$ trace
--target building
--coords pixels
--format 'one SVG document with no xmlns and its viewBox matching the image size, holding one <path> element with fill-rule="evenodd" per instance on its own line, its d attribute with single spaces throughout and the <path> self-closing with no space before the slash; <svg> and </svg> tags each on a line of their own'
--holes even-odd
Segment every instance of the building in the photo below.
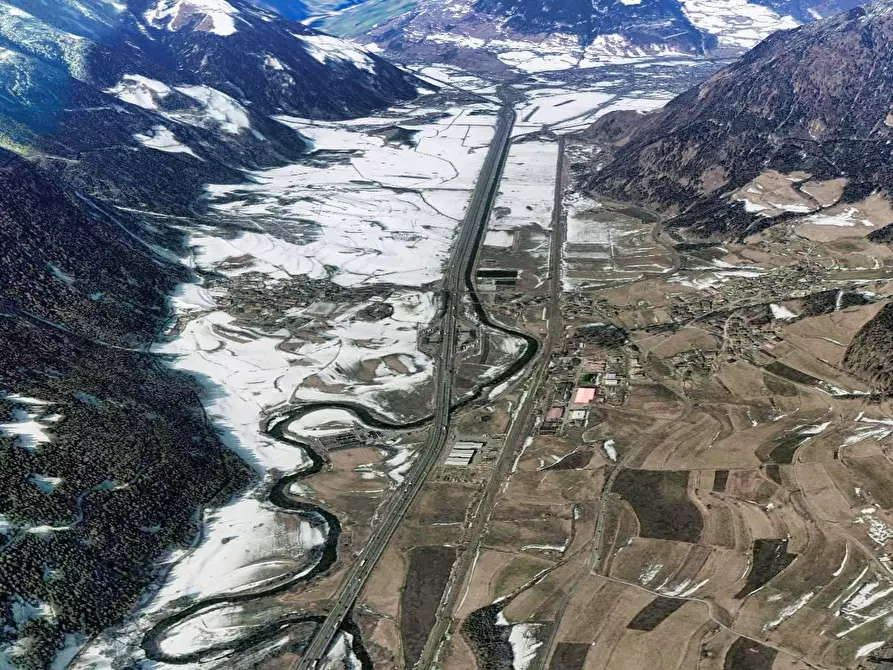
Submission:
<svg viewBox="0 0 893 670">
<path fill-rule="evenodd" d="M 548 410 L 548 411 L 544 420 L 548 422 L 559 421 L 563 418 L 564 411 L 562 407 L 553 407 Z"/>
<path fill-rule="evenodd" d="M 455 444 L 445 462 L 445 465 L 459 467 L 468 467 L 476 455 L 484 446 L 483 442 L 460 441 Z"/>
<path fill-rule="evenodd" d="M 578 409 L 570 411 L 570 420 L 572 421 L 585 422 L 589 415 L 589 411 L 585 409 Z"/>
<path fill-rule="evenodd" d="M 574 404 L 590 404 L 595 398 L 597 394 L 597 389 L 589 387 L 582 387 L 577 390 L 573 400 Z"/>
</svg>

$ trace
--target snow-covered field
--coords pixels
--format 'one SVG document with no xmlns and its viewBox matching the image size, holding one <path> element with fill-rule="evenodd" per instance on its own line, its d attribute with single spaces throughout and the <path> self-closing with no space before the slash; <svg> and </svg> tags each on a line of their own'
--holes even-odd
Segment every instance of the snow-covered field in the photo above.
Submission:
<svg viewBox="0 0 893 670">
<path fill-rule="evenodd" d="M 493 244 L 498 240 L 508 240 L 506 237 L 490 237 L 498 233 L 505 233 L 533 226 L 545 229 L 551 228 L 551 223 L 558 152 L 556 142 L 522 142 L 513 144 L 510 150 L 495 206 L 488 228 L 488 243 Z"/>
<path fill-rule="evenodd" d="M 449 17 L 431 18 L 402 26 L 402 42 L 409 45 L 441 45 L 442 53 L 448 49 L 458 51 L 467 59 L 475 52 L 484 52 L 512 68 L 528 74 L 558 72 L 578 68 L 600 68 L 618 65 L 645 64 L 662 60 L 691 61 L 697 59 L 693 45 L 672 45 L 672 35 L 667 40 L 656 37 L 650 40 L 644 39 L 649 19 L 642 17 L 643 24 L 639 27 L 632 18 L 613 28 L 619 32 L 598 34 L 588 43 L 584 43 L 574 34 L 549 31 L 535 35 L 511 33 L 511 22 L 494 32 L 492 21 L 473 13 L 477 11 L 474 3 L 467 2 L 444 3 L 443 11 L 449 11 Z M 795 27 L 799 24 L 790 16 L 774 10 L 767 5 L 740 0 L 681 0 L 681 11 L 694 26 L 708 35 L 716 36 L 720 51 L 736 53 L 750 48 L 774 32 Z M 636 5 L 641 0 L 621 0 L 623 4 Z M 821 18 L 815 10 L 810 10 L 814 18 Z"/>
<path fill-rule="evenodd" d="M 526 108 L 520 110 L 519 115 L 523 122 L 544 125 L 553 125 L 583 115 L 604 105 L 614 99 L 614 95 L 596 90 L 587 90 L 576 92 L 565 92 L 548 89 L 531 92 Z"/>
<path fill-rule="evenodd" d="M 504 40 L 494 40 L 473 48 L 485 48 L 495 52 L 501 62 L 528 73 L 554 72 L 576 68 L 594 68 L 612 65 L 632 64 L 667 58 L 687 59 L 690 55 L 659 44 L 636 46 L 627 38 L 619 34 L 598 35 L 591 44 L 584 47 L 572 36 L 555 35 L 547 41 L 538 44 L 531 42 L 508 42 Z"/>
<path fill-rule="evenodd" d="M 604 115 L 614 111 L 627 110 L 650 111 L 661 107 L 675 96 L 672 92 L 664 90 L 629 90 L 619 82 L 607 81 L 572 86 L 551 84 L 541 87 L 531 87 L 527 92 L 527 101 L 519 108 L 515 136 L 544 128 L 560 134 L 582 130 Z"/>
<path fill-rule="evenodd" d="M 324 523 L 315 525 L 303 520 L 296 521 L 297 530 L 287 530 L 275 511 L 251 496 L 247 495 L 236 499 L 224 507 L 211 511 L 205 520 L 207 537 L 235 538 L 227 543 L 208 541 L 201 543 L 193 550 L 174 557 L 172 561 L 173 567 L 168 582 L 153 601 L 151 611 L 157 611 L 165 605 L 179 598 L 214 595 L 224 593 L 238 593 L 304 567 L 302 557 L 306 557 L 310 550 L 323 544 L 327 530 Z"/>
<path fill-rule="evenodd" d="M 301 448 L 270 438 L 260 431 L 262 421 L 272 410 L 302 401 L 348 400 L 400 421 L 385 400 L 422 391 L 433 381 L 434 362 L 418 348 L 419 332 L 435 318 L 438 306 L 435 292 L 424 284 L 440 279 L 458 221 L 462 216 L 493 133 L 494 118 L 482 105 L 448 109 L 407 106 L 387 116 L 336 123 L 280 118 L 312 141 L 315 151 L 302 163 L 250 174 L 248 183 L 237 186 L 208 186 L 207 206 L 212 219 L 241 226 L 235 235 L 215 226 L 191 227 L 191 264 L 199 270 L 216 272 L 234 282 L 260 277 L 262 287 L 273 290 L 305 276 L 345 287 L 381 286 L 370 297 L 316 302 L 278 310 L 283 327 L 260 330 L 236 319 L 219 305 L 230 299 L 228 286 L 182 285 L 171 299 L 181 324 L 174 338 L 155 347 L 156 352 L 171 356 L 173 367 L 196 375 L 207 390 L 202 399 L 224 442 L 242 456 L 264 478 L 302 469 L 311 463 Z M 309 552 L 326 541 L 326 522 L 313 523 L 279 511 L 266 503 L 262 487 L 206 514 L 203 541 L 173 557 L 167 578 L 136 620 L 115 635 L 133 641 L 177 601 L 177 606 L 211 595 L 236 592 L 312 569 Z M 168 651 L 186 652 L 233 634 L 233 612 L 220 612 L 206 622 L 186 622 L 162 642 Z M 356 418 L 345 412 L 322 409 L 290 423 L 288 432 L 313 439 L 354 426 Z M 399 485 L 413 458 L 414 447 L 392 439 L 388 454 L 373 474 Z M 116 646 L 110 637 L 92 646 L 80 667 L 90 667 Z M 144 104 L 153 104 L 158 91 L 141 84 L 121 95 L 145 97 Z M 39 436 L 36 423 L 24 414 L 22 423 L 0 429 Z M 168 151 L 175 147 L 166 136 L 144 138 Z M 301 483 L 301 495 L 312 495 L 312 479 Z M 382 309 L 384 302 L 391 307 L 368 317 L 369 308 Z"/>
<path fill-rule="evenodd" d="M 566 229 L 566 242 L 570 245 L 600 245 L 607 246 L 611 244 L 611 225 L 603 221 L 595 220 L 589 215 L 591 211 L 600 209 L 599 203 L 587 197 L 581 195 L 570 199 L 565 202 L 568 211 Z"/>
<path fill-rule="evenodd" d="M 799 25 L 791 16 L 780 15 L 765 5 L 750 3 L 745 0 L 681 0 L 683 11 L 695 26 L 718 37 L 719 46 L 749 49 L 773 32 L 793 28 Z"/>
<path fill-rule="evenodd" d="M 491 140 L 495 116 L 470 114 L 486 106 L 448 110 L 445 117 L 426 124 L 410 109 L 405 117 L 338 124 L 283 118 L 279 119 L 313 140 L 319 161 L 295 164 L 251 174 L 252 183 L 209 187 L 210 208 L 216 215 L 251 224 L 263 217 L 266 229 L 277 232 L 248 233 L 225 243 L 232 247 L 233 255 L 243 250 L 258 262 L 252 269 L 272 273 L 279 269 L 288 274 L 322 278 L 328 275 L 327 265 L 336 268 L 332 281 L 344 286 L 385 282 L 416 286 L 439 279 L 453 236 Z M 389 131 L 412 135 L 408 142 L 398 143 L 387 138 Z"/>
<path fill-rule="evenodd" d="M 442 64 L 411 68 L 415 73 L 425 81 L 438 86 L 447 86 L 456 88 L 466 91 L 471 91 L 484 96 L 494 96 L 496 92 L 496 85 L 456 67 Z"/>
</svg>

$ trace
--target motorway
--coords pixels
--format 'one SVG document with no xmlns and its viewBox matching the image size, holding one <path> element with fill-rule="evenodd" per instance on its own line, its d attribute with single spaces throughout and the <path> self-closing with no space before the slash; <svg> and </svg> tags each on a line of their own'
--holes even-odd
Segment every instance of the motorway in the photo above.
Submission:
<svg viewBox="0 0 893 670">
<path fill-rule="evenodd" d="M 435 381 L 434 416 L 427 443 L 420 450 L 416 461 L 407 475 L 406 480 L 346 576 L 334 601 L 332 608 L 299 662 L 291 666 L 297 670 L 310 670 L 319 666 L 331 644 L 400 523 L 442 454 L 447 442 L 453 391 L 453 381 L 458 325 L 461 312 L 460 296 L 464 276 L 475 260 L 480 233 L 487 223 L 499 185 L 502 171 L 510 146 L 516 115 L 510 104 L 506 104 L 500 109 L 494 138 L 490 146 L 451 254 L 443 287 L 446 303 L 442 326 L 442 340 Z"/>
<path fill-rule="evenodd" d="M 450 583 L 437 614 L 437 618 L 418 662 L 415 667 L 422 670 L 433 666 L 442 642 L 453 620 L 459 594 L 464 586 L 473 575 L 472 570 L 494 507 L 497 493 L 510 476 L 515 455 L 530 432 L 530 419 L 547 372 L 552 345 L 563 337 L 563 322 L 560 309 L 561 283 L 561 250 L 563 242 L 562 197 L 563 192 L 564 138 L 559 140 L 559 156 L 556 168 L 555 204 L 553 208 L 552 229 L 552 240 L 550 252 L 550 287 L 548 309 L 548 330 L 544 340 L 540 357 L 523 400 L 516 411 L 506 436 L 500 456 L 490 477 L 463 546 L 462 551 L 453 568 Z"/>
</svg>

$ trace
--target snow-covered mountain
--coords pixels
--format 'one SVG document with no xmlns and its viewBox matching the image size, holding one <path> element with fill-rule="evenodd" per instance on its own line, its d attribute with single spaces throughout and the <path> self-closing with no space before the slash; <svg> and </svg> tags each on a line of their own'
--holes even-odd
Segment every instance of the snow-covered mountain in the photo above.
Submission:
<svg viewBox="0 0 893 670">
<path fill-rule="evenodd" d="M 0 589 L 0 668 L 64 667 L 80 644 L 129 612 L 158 573 L 158 560 L 195 539 L 197 508 L 224 501 L 250 483 L 249 467 L 221 444 L 202 409 L 196 382 L 165 367 L 149 348 L 170 315 L 169 297 L 191 274 L 180 261 L 185 234 L 201 220 L 206 185 L 248 182 L 247 170 L 281 166 L 302 159 L 313 145 L 276 116 L 342 120 L 417 96 L 414 78 L 372 53 L 240 0 L 0 0 L 0 587 Z"/>
<path fill-rule="evenodd" d="M 205 182 L 239 179 L 236 169 L 282 163 L 306 148 L 301 137 L 270 117 L 281 114 L 305 118 L 336 119 L 359 115 L 417 94 L 412 78 L 376 55 L 240 0 L 131 0 L 127 5 L 109 0 L 3 0 L 0 7 L 0 143 L 28 154 L 92 194 L 102 195 L 106 185 L 113 182 L 120 196 L 128 194 L 134 205 L 151 201 L 155 210 L 187 205 Z M 161 169 L 174 161 L 178 170 Z"/>
<path fill-rule="evenodd" d="M 728 55 L 743 52 L 774 31 L 790 28 L 856 5 L 852 0 L 624 0 L 571 0 L 549 3 L 536 0 L 369 0 L 320 19 L 318 24 L 337 34 L 348 35 L 410 58 L 425 60 L 435 59 L 497 71 L 509 66 L 532 72 L 641 60 L 657 56 Z"/>
</svg>

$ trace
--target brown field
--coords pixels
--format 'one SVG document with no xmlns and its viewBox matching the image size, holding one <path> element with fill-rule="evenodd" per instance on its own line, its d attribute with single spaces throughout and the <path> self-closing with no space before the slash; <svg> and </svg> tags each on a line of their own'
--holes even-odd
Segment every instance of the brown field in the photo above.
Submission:
<svg viewBox="0 0 893 670">
<path fill-rule="evenodd" d="M 409 553 L 409 566 L 406 580 L 401 591 L 400 618 L 400 628 L 402 639 L 404 665 L 409 668 L 416 663 L 425 645 L 450 573 L 456 555 L 454 549 L 441 546 L 414 547 Z"/>
<path fill-rule="evenodd" d="M 569 338 L 581 325 L 604 322 L 626 329 L 629 340 L 606 353 L 578 343 L 552 352 L 556 376 L 567 359 L 577 357 L 587 376 L 612 355 L 642 363 L 625 383 L 622 401 L 592 402 L 585 427 L 568 426 L 559 435 L 539 435 L 535 426 L 513 472 L 498 490 L 473 571 L 461 588 L 450 636 L 439 655 L 446 670 L 471 670 L 478 660 L 459 629 L 472 613 L 498 606 L 507 623 L 531 622 L 543 636 L 556 631 L 548 654 L 541 648 L 536 667 L 563 670 L 667 668 L 710 670 L 868 669 L 866 648 L 893 635 L 893 401 L 868 395 L 870 385 L 845 367 L 848 345 L 893 295 L 888 283 L 893 249 L 864 239 L 868 232 L 893 219 L 893 211 L 881 195 L 853 205 L 837 205 L 844 181 L 820 182 L 809 174 L 766 173 L 731 197 L 746 198 L 773 216 L 792 204 L 843 216 L 849 206 L 875 226 L 818 226 L 800 217 L 737 241 L 701 244 L 686 231 L 657 228 L 647 215 L 607 201 L 584 215 L 611 230 L 613 245 L 575 242 L 564 247 L 571 290 L 564 296 L 563 315 Z M 397 542 L 402 552 L 393 563 L 402 585 L 412 547 L 461 546 L 464 514 L 488 480 L 486 467 L 465 483 L 438 481 L 421 496 Z M 511 249 L 486 248 L 483 258 L 492 266 L 520 269 L 517 291 L 528 290 L 535 301 L 543 297 L 545 228 L 516 232 Z M 522 393 L 516 387 L 496 402 L 456 417 L 463 435 L 504 433 Z M 543 326 L 541 302 L 513 312 L 491 294 L 493 313 L 540 333 Z M 399 608 L 386 596 L 394 581 L 376 574 L 365 599 L 384 615 L 397 616 Z M 836 309 L 833 295 L 843 290 L 863 293 L 869 304 Z M 541 388 L 535 413 L 538 421 L 555 400 Z M 381 624 L 378 637 L 396 645 L 392 629 Z M 612 462 L 602 444 L 613 439 L 618 461 Z"/>
</svg>

